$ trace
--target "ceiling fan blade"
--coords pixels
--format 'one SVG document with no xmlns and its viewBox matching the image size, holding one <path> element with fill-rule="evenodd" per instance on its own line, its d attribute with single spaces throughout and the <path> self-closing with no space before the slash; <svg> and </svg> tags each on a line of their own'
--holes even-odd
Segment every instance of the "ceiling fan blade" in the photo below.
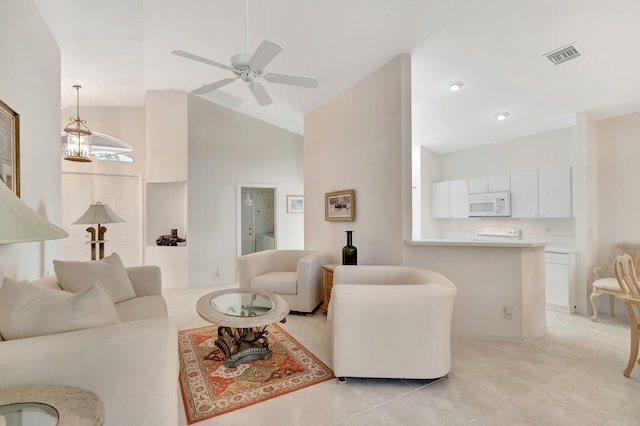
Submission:
<svg viewBox="0 0 640 426">
<path fill-rule="evenodd" d="M 249 83 L 249 89 L 261 107 L 262 106 L 270 105 L 273 101 L 264 88 L 260 83 L 254 82 Z"/>
<path fill-rule="evenodd" d="M 283 49 L 280 45 L 270 41 L 264 40 L 255 52 L 251 57 L 248 62 L 262 69 L 272 61 Z"/>
<path fill-rule="evenodd" d="M 310 88 L 314 88 L 318 86 L 318 80 L 314 78 L 303 77 L 290 75 L 281 74 L 273 73 L 266 73 L 263 77 L 268 81 L 274 83 L 285 84 L 304 87 Z"/>
<path fill-rule="evenodd" d="M 179 56 L 196 61 L 221 68 L 231 71 L 235 73 L 237 71 L 230 66 L 213 61 L 181 50 L 175 50 L 171 52 L 175 55 Z"/>
<path fill-rule="evenodd" d="M 210 92 L 227 85 L 235 81 L 238 77 L 233 78 L 229 78 L 220 80 L 216 82 L 205 85 L 199 88 L 190 92 L 196 95 L 202 95 Z"/>
</svg>

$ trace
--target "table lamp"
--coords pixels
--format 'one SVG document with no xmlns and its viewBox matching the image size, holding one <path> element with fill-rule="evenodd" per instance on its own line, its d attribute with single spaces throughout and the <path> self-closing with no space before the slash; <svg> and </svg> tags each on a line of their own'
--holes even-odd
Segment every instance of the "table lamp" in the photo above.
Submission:
<svg viewBox="0 0 640 426">
<path fill-rule="evenodd" d="M 5 185 L 0 183 L 0 244 L 39 241 L 63 238 L 69 235 L 66 231 L 52 224 L 40 216 L 19 198 Z"/>
<path fill-rule="evenodd" d="M 89 227 L 85 230 L 91 234 L 91 260 L 96 260 L 96 245 L 99 245 L 99 259 L 104 259 L 104 244 L 105 242 L 104 235 L 108 229 L 100 224 L 124 222 L 109 206 L 98 201 L 96 204 L 92 204 L 84 214 L 72 224 L 93 224 L 97 223 L 97 232 L 95 227 Z"/>
</svg>

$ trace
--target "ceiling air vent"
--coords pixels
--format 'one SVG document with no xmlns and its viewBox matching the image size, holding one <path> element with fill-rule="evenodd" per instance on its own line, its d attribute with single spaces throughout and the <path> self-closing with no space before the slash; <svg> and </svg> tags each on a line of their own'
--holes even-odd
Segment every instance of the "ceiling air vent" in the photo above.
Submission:
<svg viewBox="0 0 640 426">
<path fill-rule="evenodd" d="M 562 63 L 578 57 L 580 56 L 580 52 L 572 45 L 568 46 L 560 49 L 550 53 L 545 56 L 555 65 L 558 65 Z"/>
</svg>

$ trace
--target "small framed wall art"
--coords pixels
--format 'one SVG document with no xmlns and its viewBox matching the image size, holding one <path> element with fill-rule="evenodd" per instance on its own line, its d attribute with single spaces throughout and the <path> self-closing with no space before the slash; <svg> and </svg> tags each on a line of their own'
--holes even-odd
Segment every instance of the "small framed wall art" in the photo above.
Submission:
<svg viewBox="0 0 640 426">
<path fill-rule="evenodd" d="M 19 143 L 19 115 L 5 103 L 0 100 L 0 182 L 8 187 L 19 197 L 20 195 L 20 166 Z"/>
<path fill-rule="evenodd" d="M 337 191 L 325 193 L 325 221 L 354 221 L 355 217 L 355 192 L 352 188 L 347 190 Z"/>
<path fill-rule="evenodd" d="M 304 197 L 300 195 L 287 195 L 287 213 L 304 213 Z"/>
</svg>

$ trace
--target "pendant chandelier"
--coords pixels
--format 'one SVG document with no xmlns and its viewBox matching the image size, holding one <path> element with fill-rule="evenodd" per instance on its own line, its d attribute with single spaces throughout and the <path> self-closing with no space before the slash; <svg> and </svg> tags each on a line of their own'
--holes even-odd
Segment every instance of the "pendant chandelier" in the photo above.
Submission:
<svg viewBox="0 0 640 426">
<path fill-rule="evenodd" d="M 77 92 L 77 109 L 75 118 L 71 118 L 71 122 L 63 129 L 67 134 L 66 156 L 63 158 L 66 160 L 78 162 L 91 162 L 91 150 L 90 137 L 92 133 L 86 125 L 86 121 L 79 118 L 79 93 L 80 85 L 73 85 Z"/>
</svg>

